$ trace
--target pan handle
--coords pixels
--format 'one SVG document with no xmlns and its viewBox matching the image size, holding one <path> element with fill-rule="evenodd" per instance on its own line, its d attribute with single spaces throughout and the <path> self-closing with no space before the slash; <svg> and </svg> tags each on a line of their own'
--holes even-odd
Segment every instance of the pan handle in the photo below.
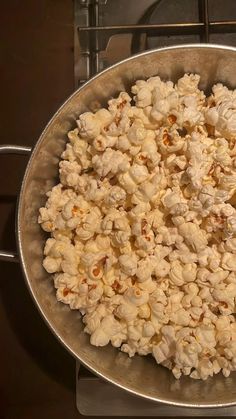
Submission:
<svg viewBox="0 0 236 419">
<path fill-rule="evenodd" d="M 0 145 L 0 154 L 10 154 L 23 155 L 27 155 L 31 154 L 32 148 L 27 146 L 11 145 L 5 144 L 7 145 Z M 18 256 L 16 252 L 12 252 L 0 250 L 0 261 L 15 262 L 19 262 L 19 260 Z"/>
</svg>

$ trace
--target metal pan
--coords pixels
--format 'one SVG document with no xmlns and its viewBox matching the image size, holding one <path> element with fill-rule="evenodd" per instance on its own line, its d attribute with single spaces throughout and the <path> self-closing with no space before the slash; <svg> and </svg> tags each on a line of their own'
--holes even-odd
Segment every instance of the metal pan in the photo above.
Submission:
<svg viewBox="0 0 236 419">
<path fill-rule="evenodd" d="M 231 87 L 236 87 L 236 48 L 213 45 L 196 44 L 172 47 L 149 51 L 129 58 L 100 73 L 82 86 L 65 102 L 49 122 L 35 146 L 31 154 L 25 173 L 19 197 L 16 230 L 18 247 L 17 254 L 4 252 L 0 252 L 0 258 L 9 261 L 15 261 L 19 258 L 26 282 L 34 301 L 46 323 L 67 350 L 94 373 L 129 392 L 157 402 L 189 407 L 224 407 L 236 404 L 236 373 L 227 378 L 219 374 L 205 381 L 196 381 L 187 377 L 176 380 L 166 368 L 157 365 L 151 357 L 136 356 L 131 359 L 111 346 L 97 348 L 90 345 L 88 335 L 84 334 L 79 312 L 70 310 L 66 305 L 57 302 L 52 280 L 42 267 L 43 251 L 45 236 L 37 222 L 39 208 L 45 204 L 45 194 L 57 182 L 59 157 L 65 145 L 67 132 L 75 126 L 75 120 L 81 112 L 92 111 L 106 104 L 108 99 L 116 95 L 121 90 L 129 90 L 133 82 L 138 79 L 144 79 L 158 74 L 163 78 L 175 81 L 186 72 L 195 72 L 201 75 L 201 88 L 207 91 L 215 83 L 220 81 Z M 30 153 L 29 147 L 1 146 L 0 153 Z"/>
</svg>

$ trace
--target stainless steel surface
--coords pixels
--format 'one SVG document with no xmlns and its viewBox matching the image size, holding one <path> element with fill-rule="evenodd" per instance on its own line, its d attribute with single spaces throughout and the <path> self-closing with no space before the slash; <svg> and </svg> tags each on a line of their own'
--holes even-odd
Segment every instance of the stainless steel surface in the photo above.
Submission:
<svg viewBox="0 0 236 419">
<path fill-rule="evenodd" d="M 216 4 L 214 0 L 167 0 L 154 1 L 147 0 L 138 2 L 134 0 L 129 0 L 129 7 L 126 7 L 126 0 L 110 0 L 106 1 L 92 0 L 87 1 L 75 0 L 75 47 L 74 51 L 75 61 L 75 86 L 77 86 L 97 72 L 134 53 L 151 48 L 176 44 L 194 42 L 216 42 L 222 44 L 236 45 L 236 36 L 235 5 L 233 0 L 218 0 Z M 144 400 L 135 400 L 128 394 L 120 393 L 119 389 L 100 380 L 95 378 L 91 381 L 80 380 L 76 394 L 77 405 L 80 411 L 96 415 L 111 415 L 114 410 L 119 414 L 126 415 L 137 415 L 137 409 L 144 416 L 150 415 L 150 405 Z M 156 409 L 156 416 L 172 416 L 176 414 L 176 407 L 165 405 Z M 224 412 L 217 410 L 218 414 L 230 416 L 235 414 L 235 408 L 229 408 Z M 107 400 L 106 394 L 109 390 L 109 407 L 104 403 L 97 403 L 97 392 L 102 400 Z M 208 409 L 200 409 L 204 417 L 209 414 Z M 96 392 L 88 391 L 93 382 Z M 117 405 L 117 392 L 121 402 Z M 84 401 L 85 407 L 80 406 Z"/>
<path fill-rule="evenodd" d="M 188 22 L 190 23 L 176 23 L 171 24 L 171 23 L 167 24 L 163 23 L 164 24 L 140 24 L 134 25 L 136 24 L 130 25 L 117 25 L 93 26 L 77 28 L 79 32 L 103 31 L 110 30 L 108 31 L 120 30 L 124 31 L 124 32 L 128 30 L 140 30 L 138 31 L 147 30 L 145 31 L 150 30 L 157 29 L 161 30 L 166 29 L 168 34 L 172 29 L 180 29 L 183 31 L 184 28 L 191 28 L 195 31 L 195 27 L 196 29 L 204 27 L 204 23 L 202 22 L 197 23 L 193 22 Z M 221 24 L 221 22 L 213 22 L 216 24 Z"/>
<path fill-rule="evenodd" d="M 84 416 L 131 417 L 189 417 L 224 417 L 229 416 L 236 417 L 236 407 L 216 408 L 206 408 L 202 409 L 173 406 L 168 406 L 162 403 L 157 403 L 148 400 L 144 400 L 126 392 L 115 386 L 91 374 L 91 375 L 83 376 L 80 372 L 81 366 L 77 362 L 76 369 L 76 403 L 78 411 Z"/>
<path fill-rule="evenodd" d="M 32 148 L 27 146 L 11 145 L 7 144 L 5 145 L 0 145 L 0 154 L 11 154 L 28 155 L 32 152 Z M 19 259 L 17 253 L 13 251 L 13 252 L 6 251 L 0 250 L 0 261 L 13 262 L 19 262 Z"/>
<path fill-rule="evenodd" d="M 6 145 L 2 144 L 4 145 L 0 145 L 0 154 L 17 154 L 28 155 L 31 153 L 32 149 L 32 147 L 15 145 L 11 145 L 7 144 Z"/>
<path fill-rule="evenodd" d="M 192 33 L 196 33 L 196 29 L 207 28 L 207 27 L 212 29 L 212 31 L 216 30 L 215 28 L 221 29 L 225 30 L 226 29 L 234 31 L 236 30 L 236 21 L 217 21 L 213 22 L 206 22 L 208 23 L 202 22 L 196 23 L 196 22 L 165 24 L 157 24 L 121 25 L 113 25 L 82 27 L 77 29 L 79 32 L 104 31 L 110 30 L 108 31 L 120 30 L 125 32 L 128 30 L 150 31 L 154 29 L 158 29 L 162 33 L 163 31 L 169 34 L 175 29 L 175 34 L 179 29 L 182 33 L 185 28 L 187 32 L 187 30 L 192 29 Z M 209 40 L 209 34 L 207 31 L 206 40 Z"/>
<path fill-rule="evenodd" d="M 201 3 L 202 15 L 204 23 L 205 41 L 205 42 L 209 42 L 209 35 L 211 27 L 211 25 L 214 29 L 214 24 L 221 24 L 221 22 L 210 22 L 209 19 L 209 7 L 208 0 L 202 0 Z M 230 25 L 233 26 L 235 26 L 236 29 L 236 22 L 234 22 Z M 227 24 L 230 24 L 231 22 L 227 22 Z"/>
<path fill-rule="evenodd" d="M 234 0 L 186 0 L 129 0 L 129 8 L 126 0 L 75 0 L 74 5 L 75 14 L 74 25 L 74 62 L 75 86 L 77 87 L 96 73 L 120 60 L 147 49 L 186 43 L 211 42 L 221 44 L 236 45 L 236 33 L 235 4 Z"/>
<path fill-rule="evenodd" d="M 69 98 L 54 116 L 45 129 L 32 152 L 23 181 L 19 200 L 17 224 L 18 228 L 18 247 L 27 285 L 42 316 L 59 340 L 75 357 L 96 374 L 123 389 L 147 399 L 176 406 L 197 407 L 224 407 L 236 404 L 236 373 L 227 378 L 218 375 L 203 382 L 193 380 L 186 377 L 176 380 L 167 369 L 156 365 L 153 358 L 136 356 L 129 360 L 126 354 L 120 353 L 114 347 L 97 348 L 90 345 L 88 336 L 83 333 L 83 327 L 78 311 L 72 311 L 65 305 L 57 302 L 51 277 L 44 271 L 42 264 L 45 236 L 37 222 L 39 207 L 45 203 L 45 193 L 57 182 L 58 163 L 60 154 L 65 146 L 67 131 L 75 126 L 75 120 L 81 112 L 97 109 L 105 104 L 109 98 L 114 96 L 124 89 L 129 91 L 131 85 L 136 79 L 149 77 L 158 74 L 163 78 L 168 78 L 175 81 L 186 72 L 198 72 L 201 76 L 201 88 L 207 91 L 213 83 L 220 81 L 231 87 L 236 87 L 236 75 L 235 68 L 236 48 L 200 44 L 179 46 L 150 51 L 134 56 L 102 72 L 85 84 Z"/>
<path fill-rule="evenodd" d="M 0 250 L 0 261 L 13 262 L 19 262 L 19 260 L 18 256 L 16 252 L 9 252 Z"/>
</svg>

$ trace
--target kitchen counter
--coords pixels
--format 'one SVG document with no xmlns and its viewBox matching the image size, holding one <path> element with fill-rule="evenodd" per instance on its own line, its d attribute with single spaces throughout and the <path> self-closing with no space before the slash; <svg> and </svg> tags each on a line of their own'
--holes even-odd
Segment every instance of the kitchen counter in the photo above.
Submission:
<svg viewBox="0 0 236 419">
<path fill-rule="evenodd" d="M 68 0 L 25 0 L 24 2 L 15 0 L 2 0 L 1 5 L 1 83 L 1 143 L 34 145 L 46 123 L 64 100 L 72 93 L 74 88 L 73 67 L 73 2 Z M 0 353 L 1 363 L 0 386 L 0 418 L 11 419 L 65 418 L 70 419 L 79 417 L 75 404 L 75 361 L 61 346 L 45 325 L 37 311 L 26 288 L 19 264 L 0 262 L 0 332 L 1 338 Z M 14 230 L 14 218 L 16 199 L 27 160 L 25 156 L 0 156 L 0 247 L 6 250 L 15 249 Z"/>
<path fill-rule="evenodd" d="M 57 109 L 74 90 L 74 55 L 73 0 L 10 0 L 1 0 L 1 24 L 0 29 L 2 42 L 0 46 L 1 58 L 1 128 L 0 143 L 33 146 L 50 118 Z M 0 262 L 0 334 L 1 338 L 0 351 L 1 366 L 0 381 L 0 419 L 72 419 L 81 417 L 76 408 L 75 379 L 75 361 L 58 342 L 44 323 L 34 305 L 24 281 L 19 264 Z M 27 160 L 26 156 L 0 155 L 0 249 L 11 250 L 16 248 L 14 236 L 14 225 L 16 201 Z"/>
</svg>

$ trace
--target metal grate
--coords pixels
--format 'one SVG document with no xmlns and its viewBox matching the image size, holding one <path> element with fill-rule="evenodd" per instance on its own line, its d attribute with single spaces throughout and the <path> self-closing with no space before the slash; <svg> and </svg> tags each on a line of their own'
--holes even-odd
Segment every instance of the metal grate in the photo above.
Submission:
<svg viewBox="0 0 236 419">
<path fill-rule="evenodd" d="M 141 417 L 145 418 L 150 417 L 169 418 L 212 417 L 236 417 L 236 407 L 216 408 L 207 408 L 199 410 L 199 408 L 189 408 L 166 405 L 145 400 L 128 393 L 112 384 L 108 383 L 86 371 L 83 367 L 76 363 L 76 402 L 77 408 L 81 415 L 92 417 L 127 417 Z"/>
<path fill-rule="evenodd" d="M 214 34 L 234 34 L 235 38 L 218 40 L 218 42 L 236 45 L 236 16 L 235 0 L 216 0 L 198 0 L 188 1 L 188 5 L 192 3 L 191 9 L 195 7 L 197 15 L 194 19 L 186 9 L 184 0 L 180 0 L 183 7 L 179 15 L 181 22 L 151 22 L 155 17 L 155 11 L 159 10 L 159 17 L 170 4 L 171 0 L 160 0 L 156 1 L 140 0 L 132 4 L 132 1 L 127 2 L 127 9 L 123 9 L 124 3 L 119 0 L 75 0 L 75 25 L 74 37 L 75 67 L 75 88 L 95 74 L 111 64 L 136 52 L 152 47 L 152 42 L 148 46 L 147 39 L 159 38 L 159 46 L 171 45 L 170 38 L 174 38 L 172 44 L 183 43 L 183 35 L 192 42 L 210 42 L 212 36 L 215 43 Z M 231 5 L 230 16 L 235 17 L 235 19 L 218 20 L 211 18 L 216 8 L 220 13 L 220 17 L 224 15 L 224 9 L 228 7 Z M 128 16 L 135 15 L 136 9 L 139 9 L 138 23 L 129 24 L 125 23 L 117 24 L 109 23 L 118 20 L 117 16 L 126 21 Z M 114 55 L 114 46 L 111 54 L 107 53 L 111 38 L 117 49 L 117 59 Z M 175 12 L 173 7 L 168 17 L 173 20 Z M 127 52 L 127 38 L 132 46 Z M 125 52 L 122 57 L 122 48 Z M 175 5 L 179 2 L 174 1 Z"/>
<path fill-rule="evenodd" d="M 106 67 L 120 60 L 140 51 L 151 48 L 181 43 L 206 42 L 222 43 L 236 46 L 236 0 L 96 0 L 74 0 L 75 8 L 74 43 L 74 66 L 75 88 Z M 167 417 L 231 416 L 236 417 L 236 408 L 216 409 L 185 409 L 152 403 L 135 397 L 104 381 L 95 376 L 77 363 L 76 370 L 76 399 L 77 407 L 81 415 L 90 416 L 113 416 L 136 417 L 140 416 Z"/>
</svg>

